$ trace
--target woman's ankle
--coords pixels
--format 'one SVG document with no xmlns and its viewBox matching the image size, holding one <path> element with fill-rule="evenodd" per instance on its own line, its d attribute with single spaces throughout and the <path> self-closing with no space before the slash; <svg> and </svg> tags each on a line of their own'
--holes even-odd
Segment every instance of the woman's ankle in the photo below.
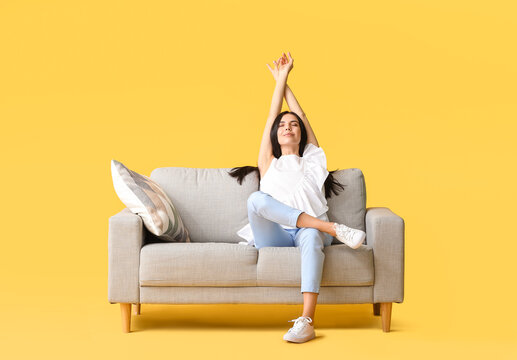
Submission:
<svg viewBox="0 0 517 360">
<path fill-rule="evenodd" d="M 336 236 L 336 230 L 334 228 L 334 222 L 327 222 L 325 225 L 325 229 L 324 231 L 332 236 Z"/>
</svg>

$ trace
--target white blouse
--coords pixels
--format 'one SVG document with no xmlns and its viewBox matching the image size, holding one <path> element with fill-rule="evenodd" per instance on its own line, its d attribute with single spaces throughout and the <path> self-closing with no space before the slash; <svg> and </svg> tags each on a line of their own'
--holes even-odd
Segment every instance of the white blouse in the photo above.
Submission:
<svg viewBox="0 0 517 360">
<path fill-rule="evenodd" d="M 329 221 L 327 215 L 328 208 L 324 190 L 324 183 L 328 175 L 326 156 L 322 148 L 318 147 L 311 143 L 307 143 L 304 149 L 302 158 L 295 154 L 283 155 L 278 158 L 274 157 L 266 173 L 260 181 L 260 190 L 271 195 L 274 198 L 285 204 L 325 221 Z M 248 245 L 254 245 L 254 237 L 249 223 L 242 228 L 236 233 L 241 237 L 247 240 L 246 242 L 239 242 L 239 244 Z M 279 224 L 285 229 L 295 229 L 295 227 Z"/>
</svg>

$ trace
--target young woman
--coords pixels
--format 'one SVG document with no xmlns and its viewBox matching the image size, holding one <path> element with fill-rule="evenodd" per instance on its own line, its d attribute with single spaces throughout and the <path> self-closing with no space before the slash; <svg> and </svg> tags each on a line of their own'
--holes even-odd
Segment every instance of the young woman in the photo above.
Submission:
<svg viewBox="0 0 517 360">
<path fill-rule="evenodd" d="M 331 189 L 337 195 L 335 187 L 339 186 L 343 190 L 343 185 L 333 179 L 332 172 L 328 172 L 326 156 L 319 144 L 306 116 L 287 84 L 288 73 L 293 69 L 293 60 L 289 52 L 289 59 L 284 52 L 272 68 L 267 64 L 276 81 L 270 110 L 259 150 L 258 167 L 248 166 L 233 168 L 229 175 L 236 177 L 241 185 L 243 177 L 253 171 L 258 171 L 260 180 L 260 190 L 253 192 L 247 200 L 249 223 L 236 233 L 257 248 L 269 246 L 283 247 L 290 246 L 300 247 L 301 257 L 301 290 L 304 300 L 302 316 L 289 321 L 295 323 L 284 336 L 284 340 L 295 342 L 304 342 L 314 338 L 314 313 L 320 286 L 324 259 L 323 247 L 331 245 L 334 237 L 354 249 L 359 247 L 365 238 L 365 232 L 329 221 L 327 214 L 328 208 L 326 198 L 331 197 Z M 280 113 L 284 95 L 290 110 Z"/>
</svg>

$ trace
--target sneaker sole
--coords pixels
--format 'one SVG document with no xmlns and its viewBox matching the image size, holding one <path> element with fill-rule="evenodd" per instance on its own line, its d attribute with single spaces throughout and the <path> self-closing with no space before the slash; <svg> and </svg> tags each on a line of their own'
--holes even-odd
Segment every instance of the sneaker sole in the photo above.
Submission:
<svg viewBox="0 0 517 360">
<path fill-rule="evenodd" d="M 311 334 L 304 338 L 296 338 L 289 336 L 291 335 L 286 335 L 284 336 L 284 340 L 291 342 L 298 343 L 302 343 L 311 340 L 315 338 L 315 334 L 314 332 Z"/>
</svg>

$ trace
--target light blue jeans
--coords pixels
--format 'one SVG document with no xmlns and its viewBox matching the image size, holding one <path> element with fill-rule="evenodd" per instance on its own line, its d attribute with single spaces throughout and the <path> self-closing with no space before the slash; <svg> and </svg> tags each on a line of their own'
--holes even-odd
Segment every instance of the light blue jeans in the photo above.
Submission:
<svg viewBox="0 0 517 360">
<path fill-rule="evenodd" d="M 259 249 L 263 247 L 300 247 L 301 257 L 301 292 L 310 292 L 319 293 L 325 255 L 323 252 L 323 247 L 331 245 L 333 238 L 330 234 L 326 233 L 314 228 L 306 228 L 284 229 L 281 225 L 296 227 L 296 223 L 299 216 L 303 211 L 289 206 L 275 199 L 269 194 L 259 190 L 252 193 L 248 198 L 247 202 L 248 216 L 254 239 L 256 248 Z"/>
</svg>

